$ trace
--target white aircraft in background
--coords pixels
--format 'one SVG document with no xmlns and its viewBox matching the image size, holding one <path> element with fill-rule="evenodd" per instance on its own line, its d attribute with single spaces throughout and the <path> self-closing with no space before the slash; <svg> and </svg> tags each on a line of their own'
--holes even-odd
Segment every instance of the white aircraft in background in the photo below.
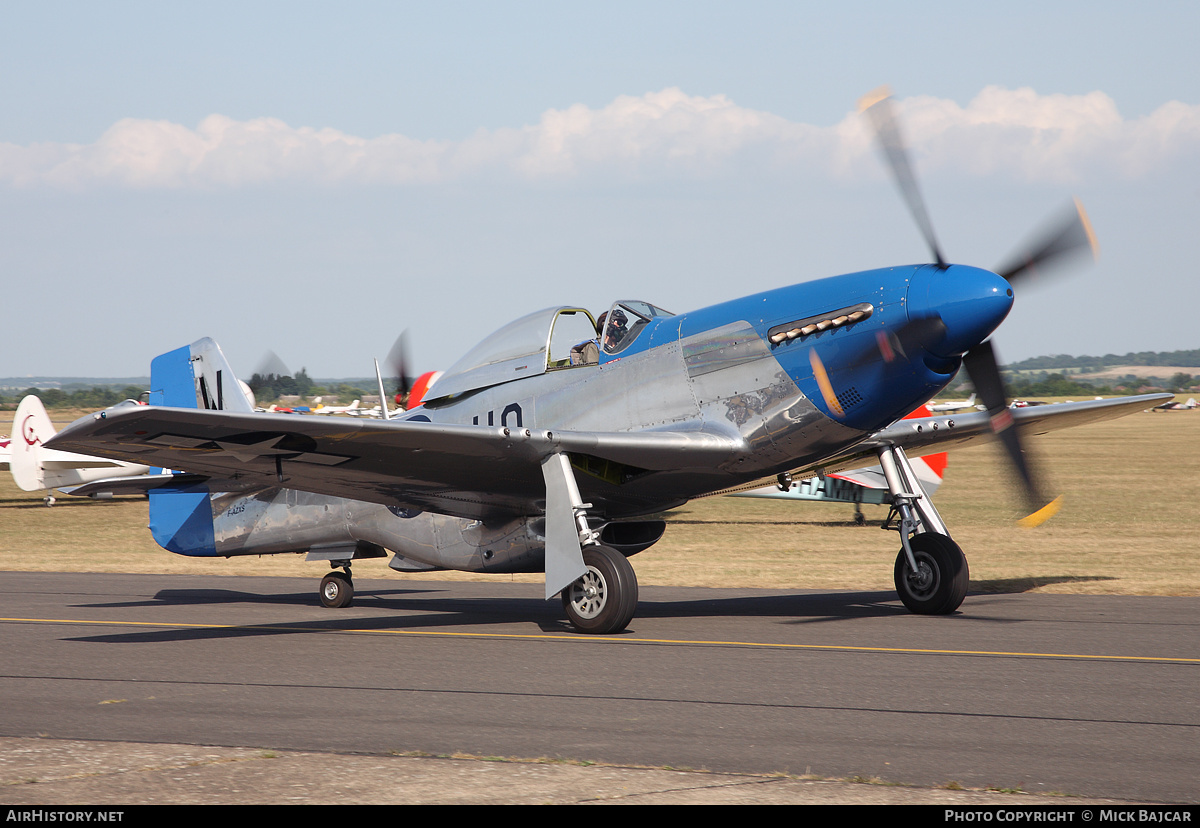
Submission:
<svg viewBox="0 0 1200 828">
<path fill-rule="evenodd" d="M 13 434 L 9 441 L 7 465 L 17 486 L 25 491 L 47 490 L 45 502 L 49 507 L 56 499 L 48 490 L 61 489 L 70 494 L 70 487 L 101 480 L 148 474 L 148 466 L 44 448 L 43 443 L 54 436 L 56 432 L 40 399 L 32 394 L 22 399 L 14 417 Z M 93 499 L 111 496 L 111 492 L 100 491 L 89 494 Z"/>
<path fill-rule="evenodd" d="M 1200 403 L 1193 397 L 1188 399 L 1186 403 L 1171 401 L 1155 407 L 1150 410 L 1155 411 L 1190 410 L 1200 407 Z"/>
<path fill-rule="evenodd" d="M 320 415 L 334 415 L 341 414 L 355 416 L 366 412 L 359 408 L 360 400 L 356 399 L 351 404 L 344 406 L 327 406 L 323 405 L 320 396 L 313 400 L 317 403 L 316 407 L 311 409 L 310 413 Z"/>
<path fill-rule="evenodd" d="M 968 399 L 963 401 L 950 401 L 942 403 L 929 404 L 927 407 L 931 412 L 938 413 L 943 413 L 976 408 L 976 394 L 973 393 Z"/>
</svg>

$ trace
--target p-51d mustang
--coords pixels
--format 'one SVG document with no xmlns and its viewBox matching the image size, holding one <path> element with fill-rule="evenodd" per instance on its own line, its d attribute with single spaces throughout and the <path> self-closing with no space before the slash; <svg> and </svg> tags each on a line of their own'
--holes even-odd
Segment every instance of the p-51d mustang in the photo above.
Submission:
<svg viewBox="0 0 1200 828">
<path fill-rule="evenodd" d="M 967 562 L 912 470 L 906 454 L 936 451 L 995 433 L 1019 474 L 1035 523 L 1056 507 L 1038 488 L 1022 448 L 1022 427 L 1038 433 L 1130 413 L 1160 402 L 1163 395 L 1009 411 L 989 337 L 1012 308 L 1012 288 L 1035 267 L 1091 243 L 1081 212 L 998 273 L 945 262 L 932 234 L 886 97 L 869 106 L 887 157 L 934 254 L 935 264 L 897 266 L 792 285 L 679 315 L 642 301 L 617 301 L 599 332 L 589 311 L 557 306 L 522 317 L 491 335 L 437 379 L 418 407 L 379 421 L 254 414 L 241 395 L 225 391 L 234 376 L 216 344 L 207 339 L 157 357 L 152 364 L 151 407 L 120 406 L 81 419 L 54 438 L 52 446 L 179 470 L 141 480 L 150 493 L 152 533 L 161 546 L 182 554 L 213 557 L 305 551 L 335 568 L 321 583 L 321 602 L 344 607 L 352 596 L 351 561 L 394 553 L 390 567 L 409 572 L 444 568 L 497 573 L 544 571 L 546 599 L 559 594 L 570 622 L 582 632 L 611 633 L 625 629 L 637 609 L 637 581 L 628 559 L 662 537 L 665 521 L 646 517 L 702 496 L 748 490 L 775 482 L 880 463 L 902 531 L 894 578 L 901 600 L 914 613 L 952 613 L 966 596 Z M 988 412 L 899 420 L 944 387 L 963 364 Z"/>
</svg>

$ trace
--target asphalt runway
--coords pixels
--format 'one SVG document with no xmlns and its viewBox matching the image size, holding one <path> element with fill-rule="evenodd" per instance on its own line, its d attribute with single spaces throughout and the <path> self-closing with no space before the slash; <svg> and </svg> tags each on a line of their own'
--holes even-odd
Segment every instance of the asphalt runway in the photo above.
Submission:
<svg viewBox="0 0 1200 828">
<path fill-rule="evenodd" d="M 905 612 L 892 592 L 793 592 L 642 587 L 639 614 L 623 636 L 577 636 L 537 584 L 440 582 L 356 578 L 356 604 L 346 610 L 324 610 L 316 600 L 317 579 L 2 572 L 7 603 L 0 626 L 0 736 L 227 746 L 367 754 L 410 753 L 552 758 L 721 772 L 815 774 L 827 777 L 869 777 L 922 787 L 946 785 L 1177 803 L 1200 803 L 1196 769 L 1200 764 L 1200 598 L 972 594 L 954 617 L 918 617 Z"/>
</svg>

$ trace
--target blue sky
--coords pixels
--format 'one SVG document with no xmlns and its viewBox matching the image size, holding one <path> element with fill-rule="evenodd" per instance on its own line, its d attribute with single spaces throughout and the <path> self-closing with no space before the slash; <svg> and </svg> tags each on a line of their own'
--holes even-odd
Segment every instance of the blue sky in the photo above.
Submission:
<svg viewBox="0 0 1200 828">
<path fill-rule="evenodd" d="M 893 87 L 942 246 L 951 260 L 993 267 L 1045 218 L 1080 196 L 1100 236 L 1101 260 L 1022 294 L 996 339 L 1001 357 L 1195 348 L 1194 314 L 1200 295 L 1192 248 L 1200 205 L 1200 70 L 1193 55 L 1200 5 L 1182 3 L 702 3 L 57 3 L 5 4 L 0 39 L 0 271 L 7 296 L 0 375 L 132 375 L 145 373 L 151 356 L 209 334 L 221 342 L 233 365 L 248 374 L 267 349 L 316 376 L 366 375 L 402 328 L 409 328 L 417 369 L 444 367 L 507 319 L 553 304 L 582 304 L 598 312 L 616 298 L 639 298 L 678 311 L 818 276 L 927 259 L 927 251 L 880 163 L 855 107 L 858 97 L 885 82 Z"/>
</svg>

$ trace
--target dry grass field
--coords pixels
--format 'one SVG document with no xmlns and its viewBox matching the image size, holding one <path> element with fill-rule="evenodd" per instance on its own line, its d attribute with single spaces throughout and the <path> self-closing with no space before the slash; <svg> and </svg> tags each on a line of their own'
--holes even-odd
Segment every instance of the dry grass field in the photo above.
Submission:
<svg viewBox="0 0 1200 828">
<path fill-rule="evenodd" d="M 1049 473 L 1051 488 L 1064 494 L 1063 512 L 1041 528 L 1026 531 L 1014 525 L 1017 510 L 1006 469 L 993 445 L 955 451 L 935 501 L 971 564 L 971 590 L 1173 595 L 1200 596 L 1200 412 L 1146 413 L 1035 438 L 1031 447 Z M 891 589 L 898 535 L 878 529 L 887 509 L 865 505 L 868 527 L 852 525 L 853 506 L 709 497 L 667 514 L 670 525 L 665 539 L 633 560 L 642 584 L 827 589 Z M 192 560 L 158 549 L 146 531 L 147 505 L 140 497 L 95 502 L 62 497 L 54 508 L 43 507 L 40 495 L 19 491 L 6 473 L 0 481 L 0 570 L 289 575 L 320 577 L 324 568 L 292 555 L 224 560 Z M 477 578 L 463 574 L 400 576 L 387 569 L 383 561 L 367 561 L 355 566 L 359 577 Z M 522 580 L 540 580 L 539 576 L 516 576 Z"/>
</svg>

